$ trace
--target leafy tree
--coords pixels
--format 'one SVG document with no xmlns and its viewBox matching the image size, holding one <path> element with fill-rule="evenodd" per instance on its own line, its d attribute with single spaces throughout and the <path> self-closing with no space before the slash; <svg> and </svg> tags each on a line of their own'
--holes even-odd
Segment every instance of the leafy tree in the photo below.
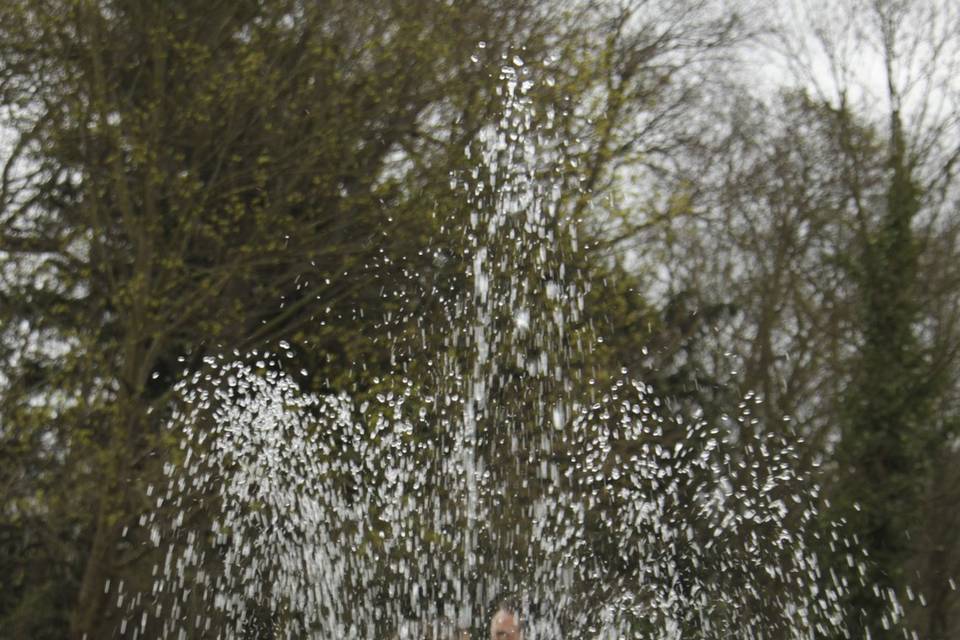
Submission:
<svg viewBox="0 0 960 640">
<path fill-rule="evenodd" d="M 954 103 L 942 72 L 959 60 L 955 8 L 941 2 L 823 4 L 823 17 L 802 16 L 783 30 L 786 58 L 808 85 L 774 98 L 742 90 L 718 98 L 720 128 L 697 147 L 700 157 L 686 159 L 686 170 L 667 183 L 659 246 L 668 265 L 667 292 L 699 292 L 699 307 L 725 303 L 736 312 L 731 322 L 721 323 L 713 348 L 732 355 L 700 360 L 699 367 L 718 372 L 736 371 L 728 380 L 763 394 L 762 425 L 776 430 L 784 414 L 792 419 L 787 426 L 811 441 L 807 455 L 824 463 L 823 479 L 834 508 L 824 514 L 824 523 L 846 518 L 850 545 L 868 551 L 872 568 L 862 577 L 851 577 L 850 626 L 854 633 L 883 637 L 883 616 L 893 612 L 885 589 L 893 589 L 906 611 L 909 625 L 933 637 L 948 637 L 954 600 L 945 566 L 955 566 L 955 546 L 945 542 L 941 523 L 953 520 L 956 499 L 936 461 L 950 459 L 955 435 L 955 394 L 950 390 L 957 372 L 956 278 L 956 224 L 952 217 L 957 133 Z M 867 60 L 880 61 L 883 82 L 857 84 L 857 68 L 867 68 Z M 691 214 L 675 218 L 665 214 L 679 197 Z M 831 562 L 843 566 L 846 548 Z"/>
<path fill-rule="evenodd" d="M 448 187 L 449 175 L 471 165 L 463 149 L 500 114 L 494 70 L 508 53 L 538 60 L 560 51 L 550 82 L 535 90 L 538 120 L 553 120 L 558 141 L 555 160 L 563 187 L 562 211 L 580 230 L 582 273 L 588 279 L 615 275 L 595 245 L 590 200 L 601 195 L 612 171 L 636 160 L 646 139 L 652 154 L 667 136 L 660 123 L 681 121 L 687 83 L 682 72 L 692 56 L 721 48 L 736 34 L 734 16 L 695 13 L 696 3 L 678 5 L 666 31 L 636 8 L 528 1 L 335 3 L 221 1 L 13 0 L 0 17 L 0 102 L 10 135 L 0 194 L 0 357 L 0 451 L 3 467 L 0 621 L 29 637 L 105 637 L 115 622 L 106 580 L 148 581 L 155 558 L 136 535 L 123 535 L 151 505 L 147 488 L 161 477 L 161 463 L 174 447 L 162 425 L 170 412 L 173 382 L 214 355 L 274 349 L 282 339 L 295 343 L 289 365 L 308 389 L 375 393 L 379 379 L 398 373 L 394 335 L 417 334 L 423 317 L 444 318 L 447 311 L 425 282 L 461 283 L 469 261 L 458 261 L 455 243 L 439 246 L 440 227 L 461 225 L 470 213 Z M 633 300 L 631 315 L 645 313 L 641 300 Z M 594 318 L 619 309 L 600 305 Z M 430 367 L 411 359 L 406 371 Z M 616 350 L 598 368 L 612 367 Z"/>
<path fill-rule="evenodd" d="M 4 174 L 3 236 L 6 354 L 3 431 L 5 446 L 18 452 L 3 518 L 12 526 L 8 562 L 17 595 L 4 615 L 37 616 L 32 623 L 62 636 L 62 606 L 49 607 L 46 621 L 38 611 L 16 613 L 30 603 L 77 601 L 72 609 L 71 635 L 103 635 L 110 623 L 104 585 L 107 576 L 143 571 L 151 560 L 122 541 L 121 534 L 146 507 L 144 492 L 167 445 L 161 426 L 172 380 L 210 353 L 274 344 L 330 311 L 336 331 L 320 328 L 316 339 L 344 370 L 356 360 L 385 363 L 388 353 L 359 339 L 371 325 L 349 312 L 363 306 L 378 308 L 379 288 L 364 268 L 387 246 L 393 254 L 415 254 L 433 225 L 428 208 L 410 203 L 427 186 L 445 180 L 449 165 L 408 167 L 426 153 L 425 132 L 454 107 L 482 115 L 490 80 L 481 67 L 470 67 L 462 46 L 467 33 L 535 34 L 532 8 L 475 5 L 462 11 L 431 3 L 367 6 L 344 2 L 328 7 L 296 2 L 250 3 L 13 3 L 2 19 L 3 101 L 18 136 Z M 65 562 L 67 578 L 56 584 L 19 562 L 24 544 L 39 545 Z M 388 215 L 404 216 L 386 233 Z M 31 541 L 44 528 L 50 532 L 46 542 Z"/>
</svg>

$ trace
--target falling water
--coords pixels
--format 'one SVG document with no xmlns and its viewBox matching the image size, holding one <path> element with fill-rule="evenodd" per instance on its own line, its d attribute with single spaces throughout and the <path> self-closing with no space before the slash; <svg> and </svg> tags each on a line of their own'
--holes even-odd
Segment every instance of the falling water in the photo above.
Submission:
<svg viewBox="0 0 960 640">
<path fill-rule="evenodd" d="M 470 209 L 468 226 L 446 230 L 464 258 L 470 285 L 446 305 L 442 345 L 423 379 L 410 379 L 369 401 L 303 392 L 281 366 L 288 343 L 271 352 L 208 356 L 202 369 L 177 384 L 179 403 L 169 422 L 181 445 L 164 468 L 166 483 L 148 490 L 154 507 L 139 522 L 158 554 L 149 591 L 112 586 L 123 618 L 117 633 L 130 638 L 450 638 L 456 628 L 483 632 L 493 599 L 506 591 L 520 596 L 530 638 L 783 638 L 846 637 L 842 604 L 846 580 L 855 579 L 864 559 L 851 551 L 843 571 L 823 565 L 812 546 L 819 535 L 844 545 L 838 526 L 823 533 L 817 523 L 818 489 L 799 465 L 795 444 L 748 427 L 758 398 L 748 394 L 731 424 L 711 424 L 696 411 L 673 411 L 649 386 L 626 375 L 595 397 L 578 397 L 579 360 L 589 359 L 590 332 L 581 322 L 585 294 L 567 257 L 576 250 L 575 224 L 561 218 L 561 180 L 550 138 L 553 115 L 533 108 L 531 71 L 520 58 L 510 57 L 501 69 L 502 118 L 464 151 L 477 159 L 472 173 L 451 177 Z M 897 625 L 899 611 L 893 599 L 887 624 Z"/>
</svg>

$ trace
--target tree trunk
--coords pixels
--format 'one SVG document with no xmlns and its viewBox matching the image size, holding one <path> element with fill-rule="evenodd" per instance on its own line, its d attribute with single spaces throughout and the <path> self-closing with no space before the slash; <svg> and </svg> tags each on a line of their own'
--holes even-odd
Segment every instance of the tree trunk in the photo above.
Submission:
<svg viewBox="0 0 960 640">
<path fill-rule="evenodd" d="M 110 491 L 102 487 L 93 541 L 88 556 L 71 623 L 71 637 L 75 640 L 93 640 L 98 637 L 97 628 L 105 600 L 104 585 L 107 574 L 107 563 L 109 550 L 111 546 L 112 528 L 109 521 L 110 505 Z"/>
</svg>

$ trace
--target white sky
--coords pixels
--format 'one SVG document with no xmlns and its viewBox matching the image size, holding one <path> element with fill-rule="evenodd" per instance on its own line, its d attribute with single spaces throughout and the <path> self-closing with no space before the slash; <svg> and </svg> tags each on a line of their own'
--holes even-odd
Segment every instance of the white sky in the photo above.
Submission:
<svg viewBox="0 0 960 640">
<path fill-rule="evenodd" d="M 848 106 L 863 117 L 872 117 L 880 126 L 887 126 L 891 106 L 881 26 L 876 5 L 902 10 L 896 25 L 894 60 L 892 66 L 893 83 L 901 97 L 903 120 L 909 135 L 920 142 L 935 128 L 943 128 L 937 136 L 956 147 L 960 133 L 957 120 L 960 116 L 960 3 L 954 0 L 781 0 L 772 5 L 768 19 L 771 25 L 780 27 L 781 33 L 762 37 L 762 45 L 756 47 L 760 83 L 772 88 L 778 85 L 803 85 L 813 94 L 834 105 L 839 104 L 841 93 L 845 93 Z"/>
</svg>

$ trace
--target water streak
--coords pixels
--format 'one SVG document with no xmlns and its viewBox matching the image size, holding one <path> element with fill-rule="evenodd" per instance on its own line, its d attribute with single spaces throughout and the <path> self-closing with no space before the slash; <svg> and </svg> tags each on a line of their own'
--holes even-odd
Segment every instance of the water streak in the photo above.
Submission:
<svg viewBox="0 0 960 640">
<path fill-rule="evenodd" d="M 302 392 L 274 354 L 253 352 L 238 358 L 209 357 L 203 369 L 176 385 L 180 404 L 169 425 L 181 440 L 178 455 L 164 466 L 167 484 L 158 490 L 154 509 L 140 521 L 159 555 L 150 592 L 136 593 L 113 587 L 125 616 L 119 635 L 136 638 L 326 638 L 451 637 L 457 627 L 483 634 L 492 599 L 504 592 L 520 594 L 528 624 L 525 638 L 780 638 L 849 637 L 842 624 L 845 582 L 864 561 L 851 551 L 848 573 L 823 566 L 816 553 L 818 489 L 799 467 L 794 445 L 777 437 L 706 422 L 699 414 L 672 412 L 649 386 L 625 376 L 594 401 L 575 397 L 576 360 L 590 357 L 581 320 L 585 295 L 568 258 L 576 249 L 575 224 L 562 218 L 561 181 L 549 135 L 550 113 L 538 113 L 527 93 L 535 89 L 529 65 L 512 56 L 501 69 L 503 109 L 498 125 L 482 132 L 475 146 L 480 158 L 472 174 L 452 178 L 469 208 L 469 225 L 451 232 L 451 243 L 460 247 L 470 283 L 448 308 L 442 353 L 427 355 L 435 364 L 428 379 L 409 381 L 362 404 L 344 394 L 324 396 Z M 747 396 L 735 424 L 746 426 L 757 397 Z M 898 624 L 895 600 L 888 622 Z M 826 534 L 844 544 L 836 528 Z"/>
</svg>

